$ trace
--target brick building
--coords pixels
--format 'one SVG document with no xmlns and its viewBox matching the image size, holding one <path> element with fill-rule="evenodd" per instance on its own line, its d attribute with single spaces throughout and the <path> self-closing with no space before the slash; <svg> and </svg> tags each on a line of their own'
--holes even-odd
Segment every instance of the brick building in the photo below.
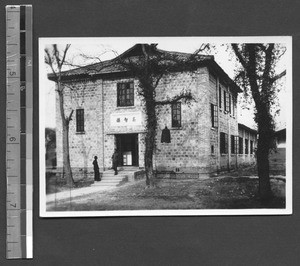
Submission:
<svg viewBox="0 0 300 266">
<path fill-rule="evenodd" d="M 196 71 L 181 71 L 164 77 L 160 82 L 157 88 L 157 99 L 161 100 L 178 94 L 183 90 L 190 90 L 196 100 L 189 106 L 183 103 L 158 107 L 158 123 L 154 161 L 154 168 L 159 172 L 171 172 L 184 177 L 197 177 L 218 171 L 227 170 L 237 167 L 239 163 L 251 163 L 251 160 L 242 159 L 238 153 L 239 135 L 243 131 L 239 129 L 237 118 L 237 94 L 242 91 L 228 76 L 214 60 L 213 56 L 201 56 L 199 60 L 199 66 Z M 71 166 L 74 172 L 89 171 L 92 167 L 93 156 L 97 155 L 100 170 L 104 171 L 112 166 L 111 157 L 115 147 L 123 154 L 118 165 L 123 167 L 132 166 L 143 169 L 144 163 L 144 153 L 145 117 L 143 103 L 137 92 L 139 84 L 138 80 L 123 68 L 116 64 L 112 64 L 112 59 L 100 63 L 68 71 L 63 73 L 62 80 L 70 85 L 66 87 L 64 97 L 66 115 L 74 109 L 74 115 L 70 125 L 70 154 Z M 57 166 L 62 168 L 61 120 L 57 103 Z M 127 57 L 138 56 L 141 52 L 141 45 L 137 44 L 120 56 Z M 170 142 L 161 142 L 162 131 L 166 128 L 170 135 Z M 248 136 L 247 140 L 253 152 L 255 140 Z M 54 77 L 50 74 L 49 79 L 53 81 Z M 169 53 L 168 51 L 158 50 L 162 53 Z"/>
<path fill-rule="evenodd" d="M 238 126 L 239 135 L 238 136 L 238 145 L 237 143 L 238 149 L 237 164 L 240 166 L 246 165 L 250 165 L 256 163 L 256 156 L 255 158 L 257 143 L 257 131 L 239 123 Z"/>
<path fill-rule="evenodd" d="M 286 175 L 286 128 L 281 128 L 283 129 L 278 130 L 275 132 L 276 150 L 273 150 L 270 155 L 269 159 L 270 165 L 270 172 L 274 174 L 277 174 Z"/>
</svg>

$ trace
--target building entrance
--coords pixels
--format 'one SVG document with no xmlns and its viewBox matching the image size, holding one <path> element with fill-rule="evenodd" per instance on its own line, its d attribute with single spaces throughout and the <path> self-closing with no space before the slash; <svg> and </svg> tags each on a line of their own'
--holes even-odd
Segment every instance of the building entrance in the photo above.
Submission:
<svg viewBox="0 0 300 266">
<path fill-rule="evenodd" d="M 138 166 L 138 134 L 117 134 L 119 135 L 115 135 L 116 139 L 116 146 L 118 150 L 120 155 L 119 158 L 119 166 Z"/>
</svg>

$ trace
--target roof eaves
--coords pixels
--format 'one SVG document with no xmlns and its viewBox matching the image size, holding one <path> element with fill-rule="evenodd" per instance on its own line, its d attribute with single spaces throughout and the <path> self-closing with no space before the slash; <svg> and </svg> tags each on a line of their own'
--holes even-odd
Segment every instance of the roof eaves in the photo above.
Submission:
<svg viewBox="0 0 300 266">
<path fill-rule="evenodd" d="M 210 62 L 210 66 L 225 79 L 225 83 L 226 81 L 227 85 L 229 85 L 238 93 L 243 92 L 243 91 L 228 75 L 219 65 L 215 60 L 211 60 Z"/>
<path fill-rule="evenodd" d="M 246 129 L 247 130 L 255 134 L 259 133 L 258 132 L 258 131 L 247 126 L 243 124 L 239 123 L 238 124 L 238 128 Z"/>
</svg>

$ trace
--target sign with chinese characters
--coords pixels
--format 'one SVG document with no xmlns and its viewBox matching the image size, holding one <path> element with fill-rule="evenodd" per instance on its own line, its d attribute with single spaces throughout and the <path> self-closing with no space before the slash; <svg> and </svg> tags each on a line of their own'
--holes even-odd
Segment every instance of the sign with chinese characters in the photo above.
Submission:
<svg viewBox="0 0 300 266">
<path fill-rule="evenodd" d="M 141 126 L 142 124 L 142 113 L 140 112 L 132 112 L 128 113 L 114 113 L 110 115 L 110 124 L 112 127 L 125 126 Z"/>
</svg>

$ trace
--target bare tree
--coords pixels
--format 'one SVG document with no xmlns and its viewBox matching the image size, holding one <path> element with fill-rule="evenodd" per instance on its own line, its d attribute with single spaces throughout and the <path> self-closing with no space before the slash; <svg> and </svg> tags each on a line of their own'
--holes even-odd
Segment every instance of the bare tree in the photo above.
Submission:
<svg viewBox="0 0 300 266">
<path fill-rule="evenodd" d="M 272 194 L 269 175 L 269 153 L 274 144 L 274 133 L 275 127 L 274 118 L 270 112 L 276 101 L 278 88 L 277 85 L 277 81 L 286 74 L 286 70 L 276 75 L 275 69 L 281 57 L 285 52 L 286 49 L 282 45 L 271 43 L 264 44 L 260 43 L 258 44 L 230 44 L 241 66 L 237 71 L 235 80 L 240 86 L 244 88 L 245 94 L 249 93 L 253 98 L 255 105 L 255 122 L 257 123 L 259 136 L 257 150 L 257 164 L 259 180 L 259 195 L 262 200 L 267 200 L 272 198 Z"/>
<path fill-rule="evenodd" d="M 72 118 L 73 110 L 67 115 L 65 114 L 64 97 L 64 90 L 65 86 L 62 82 L 62 69 L 66 61 L 66 56 L 68 51 L 70 47 L 70 44 L 67 44 L 63 50 L 61 51 L 55 43 L 50 47 L 45 48 L 45 63 L 51 68 L 54 78 L 56 85 L 56 90 L 58 94 L 60 114 L 62 123 L 62 127 L 63 161 L 63 168 L 64 174 L 66 181 L 69 186 L 73 186 L 74 184 L 70 162 L 69 145 L 69 125 Z"/>
</svg>

